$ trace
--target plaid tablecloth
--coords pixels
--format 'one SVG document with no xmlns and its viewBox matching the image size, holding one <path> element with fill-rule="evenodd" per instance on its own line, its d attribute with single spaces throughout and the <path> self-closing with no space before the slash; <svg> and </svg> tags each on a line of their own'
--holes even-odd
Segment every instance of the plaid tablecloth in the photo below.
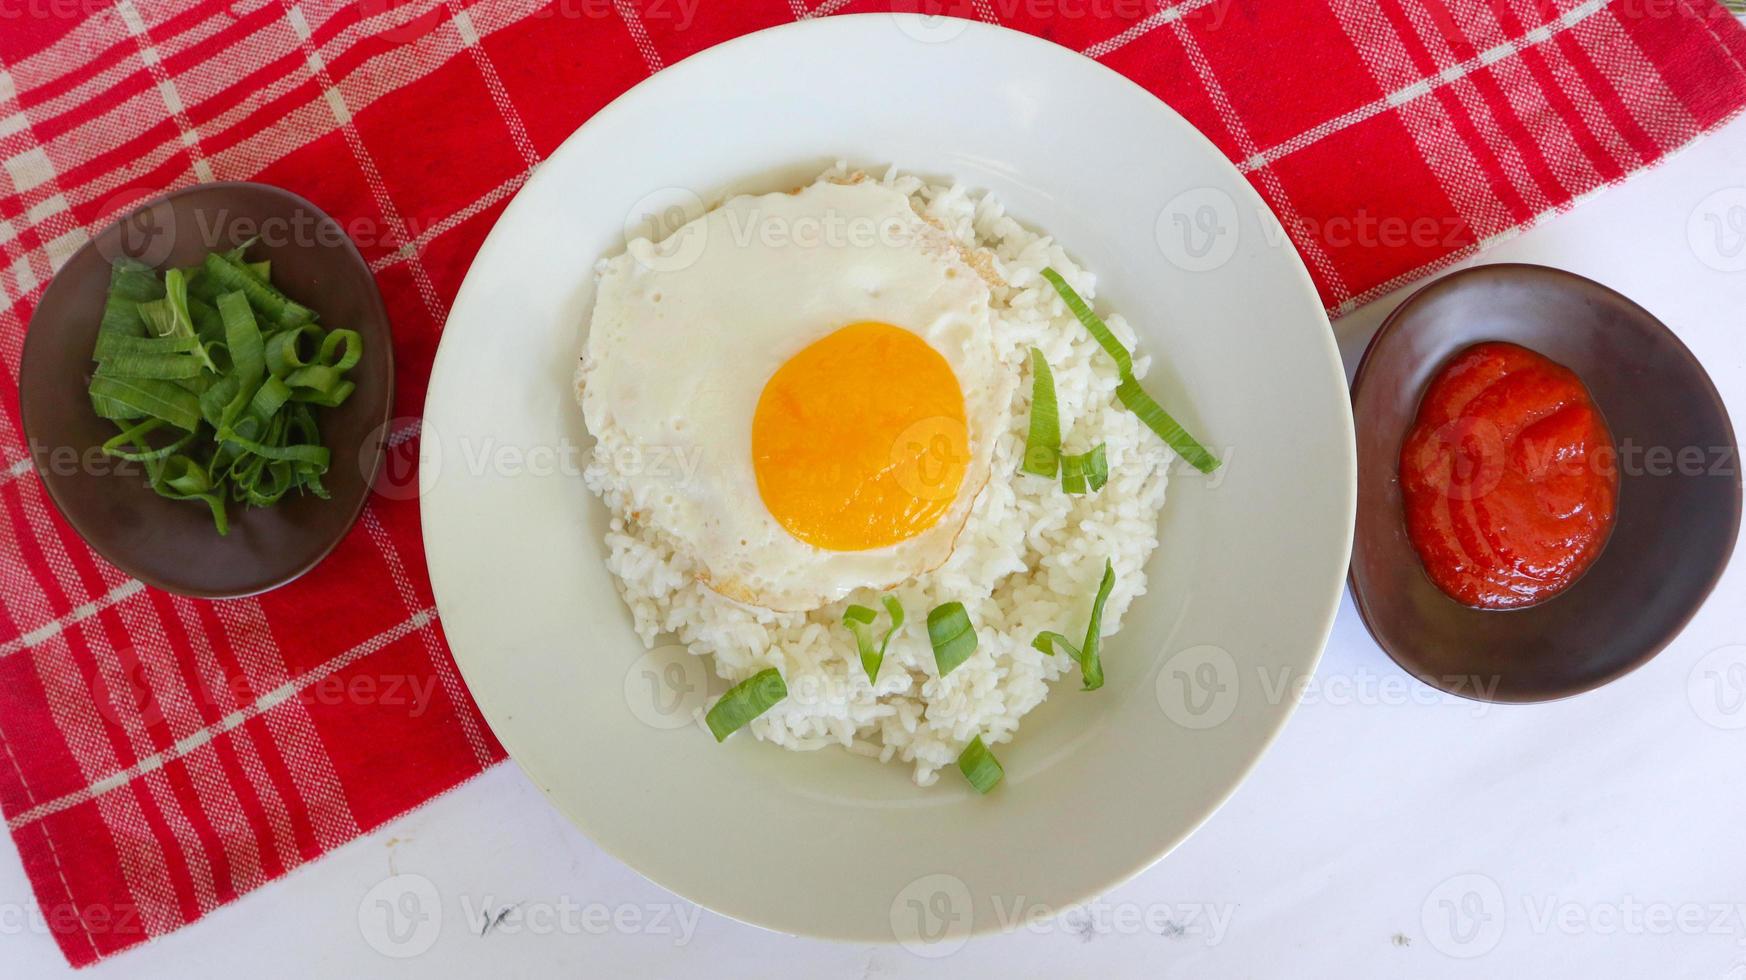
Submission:
<svg viewBox="0 0 1746 980">
<path fill-rule="evenodd" d="M 453 668 L 425 576 L 415 494 L 381 493 L 337 553 L 300 582 L 258 599 L 213 603 L 174 598 L 130 580 L 92 553 L 57 515 L 36 478 L 19 428 L 17 378 L 25 322 L 52 272 L 101 225 L 143 198 L 196 181 L 248 178 L 305 194 L 344 223 L 372 263 L 395 321 L 401 411 L 390 468 L 399 492 L 411 487 L 419 407 L 448 306 L 484 234 L 534 165 L 595 110 L 654 71 L 727 38 L 794 19 L 893 7 L 845 0 L 492 0 L 488 2 L 13 0 L 0 3 L 0 525 L 0 803 L 49 925 L 71 963 L 85 965 L 186 924 L 472 777 L 504 757 Z M 1159 95 L 1215 140 L 1272 204 L 1303 254 L 1330 311 L 1337 314 L 1513 233 L 1656 161 L 1746 106 L 1746 32 L 1710 0 L 911 0 L 894 6 L 1004 23 L 1099 58 Z"/>
</svg>

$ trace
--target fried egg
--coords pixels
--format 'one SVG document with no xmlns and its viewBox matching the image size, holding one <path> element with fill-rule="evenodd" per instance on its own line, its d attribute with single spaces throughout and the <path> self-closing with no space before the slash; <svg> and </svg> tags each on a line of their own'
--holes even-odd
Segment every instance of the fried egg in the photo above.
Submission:
<svg viewBox="0 0 1746 980">
<path fill-rule="evenodd" d="M 874 183 L 821 181 L 790 194 L 737 197 L 681 227 L 659 244 L 641 238 L 603 266 L 578 384 L 586 424 L 597 441 L 596 460 L 617 469 L 634 491 L 633 517 L 662 534 L 709 588 L 737 602 L 786 612 L 814 609 L 864 587 L 889 588 L 943 564 L 989 474 L 994 441 L 1006 429 L 1014 376 L 996 355 L 989 285 L 950 237 L 917 214 L 903 193 Z"/>
</svg>

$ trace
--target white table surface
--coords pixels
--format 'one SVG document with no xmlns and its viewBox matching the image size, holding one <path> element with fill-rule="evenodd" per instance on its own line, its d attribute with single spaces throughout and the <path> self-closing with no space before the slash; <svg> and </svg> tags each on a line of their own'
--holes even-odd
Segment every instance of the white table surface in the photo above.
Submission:
<svg viewBox="0 0 1746 980">
<path fill-rule="evenodd" d="M 1686 632 L 1646 668 L 1594 693 L 1547 706 L 1488 706 L 1438 695 L 1407 677 L 1370 640 L 1347 597 L 1315 681 L 1278 742 L 1221 812 L 1171 856 L 1094 905 L 927 960 L 902 948 L 838 945 L 771 934 L 697 909 L 603 854 L 549 806 L 514 765 L 506 765 L 175 934 L 95 967 L 90 977 L 703 976 L 714 978 L 785 976 L 1218 977 L 1325 976 L 1746 977 L 1746 569 L 1738 560 Z M 1746 120 L 1738 121 L 1667 162 L 1488 252 L 1479 261 L 1532 261 L 1570 269 L 1611 285 L 1662 317 L 1706 364 L 1735 418 L 1746 424 L 1746 240 L 1732 259 L 1706 238 L 1731 205 L 1746 217 Z M 0 845 L 0 978 L 71 974 L 41 923 L 14 847 Z M 1361 309 L 1335 325 L 1350 372 L 1372 332 L 1404 292 Z M 413 909 L 441 910 L 399 936 L 388 933 L 382 899 Z M 518 910 L 482 937 L 479 917 L 512 906 Z"/>
</svg>

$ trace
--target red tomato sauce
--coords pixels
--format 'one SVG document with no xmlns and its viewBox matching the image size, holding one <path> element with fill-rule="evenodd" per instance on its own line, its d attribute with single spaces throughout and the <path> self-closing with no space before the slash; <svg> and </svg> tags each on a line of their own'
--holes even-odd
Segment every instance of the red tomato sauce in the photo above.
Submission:
<svg viewBox="0 0 1746 980">
<path fill-rule="evenodd" d="M 1528 349 L 1510 343 L 1488 342 L 1465 349 L 1444 365 L 1425 392 L 1415 422 L 1400 452 L 1400 474 L 1407 532 L 1432 581 L 1448 595 L 1469 606 L 1490 609 L 1518 608 L 1545 601 L 1570 586 L 1599 557 L 1614 522 L 1618 485 L 1616 450 L 1606 423 L 1580 379 L 1570 370 Z"/>
</svg>

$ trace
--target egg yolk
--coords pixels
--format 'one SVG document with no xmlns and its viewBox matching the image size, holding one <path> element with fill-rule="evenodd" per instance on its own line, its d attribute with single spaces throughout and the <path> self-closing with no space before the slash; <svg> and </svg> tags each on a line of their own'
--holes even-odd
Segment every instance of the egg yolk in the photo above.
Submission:
<svg viewBox="0 0 1746 980">
<path fill-rule="evenodd" d="M 751 428 L 753 464 L 760 493 L 769 511 L 784 528 L 804 543 L 834 551 L 862 551 L 896 544 L 935 526 L 957 497 L 970 458 L 963 394 L 950 365 L 939 352 L 913 332 L 883 323 L 862 321 L 839 329 L 795 354 L 765 383 Z"/>
</svg>

